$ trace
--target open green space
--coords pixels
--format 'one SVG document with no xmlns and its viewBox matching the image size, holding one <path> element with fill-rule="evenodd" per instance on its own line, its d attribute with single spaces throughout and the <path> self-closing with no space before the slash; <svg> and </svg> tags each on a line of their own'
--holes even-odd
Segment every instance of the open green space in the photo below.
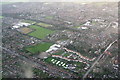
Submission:
<svg viewBox="0 0 120 80">
<path fill-rule="evenodd" d="M 24 20 L 21 22 L 24 22 L 33 24 L 37 23 L 34 21 L 28 20 Z"/>
<path fill-rule="evenodd" d="M 73 70 L 77 71 L 82 69 L 87 66 L 86 65 L 86 64 L 79 62 L 69 61 L 62 59 L 53 57 L 49 57 L 45 59 L 44 60 L 44 61 L 50 64 L 52 64 L 65 69 L 68 70 L 67 66 L 68 68 L 69 66 L 69 64 L 76 65 L 76 68 Z"/>
<path fill-rule="evenodd" d="M 54 44 L 52 43 L 42 43 L 32 46 L 26 47 L 25 49 L 30 52 L 34 54 L 42 52 L 44 52 L 49 49 L 50 46 Z"/>
<path fill-rule="evenodd" d="M 80 26 L 75 26 L 72 28 L 80 28 Z"/>
<path fill-rule="evenodd" d="M 50 16 L 46 16 L 45 18 L 48 19 L 52 19 L 54 17 Z"/>
<path fill-rule="evenodd" d="M 83 24 L 78 24 L 80 25 L 72 26 L 72 28 L 79 28 L 83 26 Z"/>
<path fill-rule="evenodd" d="M 61 51 L 60 52 L 54 53 L 52 54 L 55 55 L 61 55 L 65 52 Z"/>
<path fill-rule="evenodd" d="M 41 21 L 41 23 L 37 23 L 38 26 L 47 27 L 53 26 L 50 24 L 42 23 Z"/>
<path fill-rule="evenodd" d="M 68 66 L 68 64 L 66 60 L 62 60 L 57 58 L 51 57 L 49 57 L 44 60 L 44 61 L 50 64 L 52 64 L 63 68 L 67 68 Z"/>
<path fill-rule="evenodd" d="M 60 55 L 64 57 L 66 57 L 70 55 L 72 53 L 69 53 L 64 51 L 60 51 L 52 54 L 53 55 Z"/>
<path fill-rule="evenodd" d="M 32 32 L 28 34 L 28 35 L 41 39 L 43 39 L 50 34 L 54 33 L 56 31 L 54 31 L 44 28 L 34 25 L 32 25 L 30 26 L 29 27 L 36 30 Z"/>
<path fill-rule="evenodd" d="M 0 16 L 0 19 L 4 17 L 2 16 Z"/>
<path fill-rule="evenodd" d="M 66 57 L 70 55 L 69 53 L 66 53 L 62 56 Z"/>
</svg>

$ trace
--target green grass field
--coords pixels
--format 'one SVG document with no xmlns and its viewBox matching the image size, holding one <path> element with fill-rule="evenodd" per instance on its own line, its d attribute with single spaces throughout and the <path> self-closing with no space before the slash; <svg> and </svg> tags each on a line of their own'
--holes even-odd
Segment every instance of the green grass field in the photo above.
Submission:
<svg viewBox="0 0 120 80">
<path fill-rule="evenodd" d="M 53 26 L 51 24 L 41 23 L 37 23 L 38 26 L 47 27 Z"/>
<path fill-rule="evenodd" d="M 53 55 L 61 55 L 65 52 L 61 51 L 57 53 L 53 53 Z"/>
<path fill-rule="evenodd" d="M 24 20 L 21 22 L 24 22 L 33 24 L 37 23 L 34 21 L 28 20 Z"/>
<path fill-rule="evenodd" d="M 69 53 L 66 53 L 62 56 L 66 57 L 70 55 Z"/>
<path fill-rule="evenodd" d="M 50 46 L 54 44 L 52 43 L 42 43 L 32 46 L 26 47 L 26 50 L 34 54 L 42 52 L 44 52 L 49 49 Z"/>
<path fill-rule="evenodd" d="M 2 16 L 0 16 L 0 19 L 4 17 Z"/>
<path fill-rule="evenodd" d="M 54 57 L 49 57 L 44 60 L 46 62 L 48 63 L 54 64 L 54 65 L 61 66 L 61 67 L 64 67 L 62 65 L 60 65 L 62 61 L 63 62 L 63 64 L 65 63 L 65 65 L 64 66 L 68 65 L 68 64 L 76 64 L 77 65 L 77 68 L 81 69 L 84 68 L 86 66 L 86 64 L 79 62 L 68 61 L 63 59 L 55 58 Z M 56 64 L 58 61 L 61 61 L 58 64 Z M 54 59 L 54 60 L 53 59 Z M 53 61 L 52 61 L 53 60 Z"/>
<path fill-rule="evenodd" d="M 28 34 L 28 35 L 41 39 L 43 39 L 50 34 L 54 33 L 54 31 L 44 28 L 37 26 L 33 25 L 29 27 L 36 30 L 32 32 Z"/>
<path fill-rule="evenodd" d="M 49 57 L 44 60 L 44 61 L 51 64 L 64 68 L 67 67 L 68 64 L 66 60 L 63 60 L 52 57 Z"/>
<path fill-rule="evenodd" d="M 53 19 L 53 16 L 47 16 L 44 18 L 49 19 Z"/>
<path fill-rule="evenodd" d="M 71 70 L 67 68 L 69 67 L 69 64 L 76 65 L 75 69 L 74 69 L 76 72 L 83 69 L 85 66 L 86 68 L 86 64 L 80 62 L 68 61 L 63 59 L 52 57 L 51 56 L 43 60 L 47 63 L 52 64 L 56 66 L 60 67 L 66 70 Z M 82 73 L 80 73 L 76 75 L 80 75 L 81 77 Z M 83 73 L 84 73 L 84 72 L 83 71 Z"/>
</svg>

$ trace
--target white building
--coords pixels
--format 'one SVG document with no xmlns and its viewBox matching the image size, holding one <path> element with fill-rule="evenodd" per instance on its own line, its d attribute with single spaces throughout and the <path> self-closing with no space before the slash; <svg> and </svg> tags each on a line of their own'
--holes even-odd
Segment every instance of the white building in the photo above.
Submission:
<svg viewBox="0 0 120 80">
<path fill-rule="evenodd" d="M 90 23 L 92 22 L 89 21 L 84 24 L 86 26 L 90 26 Z"/>
<path fill-rule="evenodd" d="M 86 27 L 81 27 L 81 29 L 83 29 L 84 30 L 89 28 Z"/>
<path fill-rule="evenodd" d="M 13 26 L 12 25 L 12 29 L 16 29 L 24 26 L 28 26 L 32 24 L 28 23 L 21 22 L 17 24 Z"/>
<path fill-rule="evenodd" d="M 46 52 L 49 52 L 58 50 L 61 46 L 57 44 L 55 44 L 51 46 L 50 47 Z"/>
</svg>

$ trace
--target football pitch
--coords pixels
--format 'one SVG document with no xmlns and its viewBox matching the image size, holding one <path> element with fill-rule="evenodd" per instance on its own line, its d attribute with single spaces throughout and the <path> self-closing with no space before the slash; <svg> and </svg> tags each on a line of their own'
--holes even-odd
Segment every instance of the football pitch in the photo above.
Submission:
<svg viewBox="0 0 120 80">
<path fill-rule="evenodd" d="M 26 47 L 25 49 L 33 54 L 40 53 L 40 52 L 44 52 L 49 49 L 50 46 L 54 44 L 52 43 L 42 43 L 32 46 Z"/>
<path fill-rule="evenodd" d="M 35 38 L 43 39 L 50 34 L 54 33 L 56 31 L 54 31 L 44 28 L 34 25 L 32 25 L 29 27 L 36 30 L 28 34 L 30 36 L 37 37 Z"/>
</svg>

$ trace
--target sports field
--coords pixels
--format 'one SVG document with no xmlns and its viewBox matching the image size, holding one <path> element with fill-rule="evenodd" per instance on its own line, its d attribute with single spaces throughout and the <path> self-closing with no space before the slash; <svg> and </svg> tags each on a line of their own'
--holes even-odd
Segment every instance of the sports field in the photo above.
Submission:
<svg viewBox="0 0 120 80">
<path fill-rule="evenodd" d="M 24 34 L 27 34 L 33 31 L 31 28 L 23 27 L 24 28 L 20 28 L 19 31 Z"/>
<path fill-rule="evenodd" d="M 37 25 L 44 27 L 51 27 L 52 25 L 51 24 L 41 23 L 37 23 Z"/>
<path fill-rule="evenodd" d="M 23 20 L 22 22 L 33 24 L 37 23 L 35 21 L 27 20 Z"/>
<path fill-rule="evenodd" d="M 28 35 L 41 39 L 43 39 L 50 34 L 54 33 L 54 31 L 44 28 L 34 25 L 32 25 L 29 27 L 36 30 L 32 32 L 28 34 Z"/>
<path fill-rule="evenodd" d="M 40 52 L 44 52 L 49 49 L 50 46 L 54 44 L 52 43 L 42 43 L 32 46 L 26 47 L 25 49 L 33 54 L 40 53 Z"/>
</svg>

